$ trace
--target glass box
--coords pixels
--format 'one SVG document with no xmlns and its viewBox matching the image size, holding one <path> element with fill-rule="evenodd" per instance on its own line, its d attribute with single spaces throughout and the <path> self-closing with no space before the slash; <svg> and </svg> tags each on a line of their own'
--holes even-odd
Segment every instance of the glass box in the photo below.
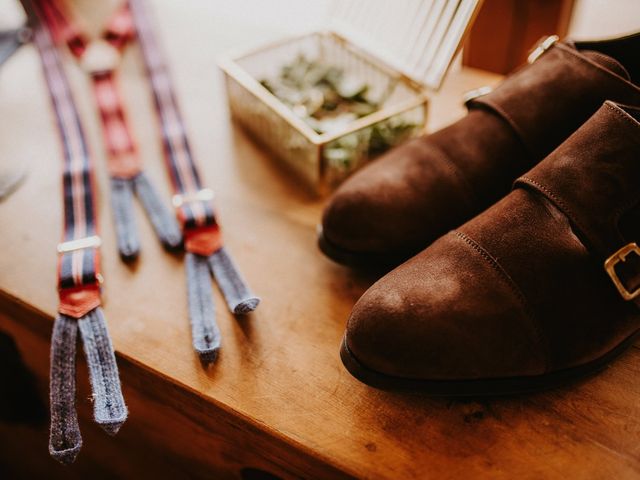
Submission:
<svg viewBox="0 0 640 480">
<path fill-rule="evenodd" d="M 320 194 L 330 191 L 352 172 L 391 146 L 421 133 L 426 125 L 428 101 L 427 91 L 424 87 L 333 31 L 322 31 L 287 39 L 238 56 L 222 59 L 219 64 L 224 73 L 231 116 L 256 139 L 292 170 L 314 191 Z M 351 78 L 368 85 L 367 95 L 376 101 L 376 110 L 322 134 L 317 131 L 261 83 L 264 78 L 273 78 L 283 66 L 301 56 L 313 62 L 338 68 Z M 382 143 L 379 137 L 393 128 L 392 143 L 388 134 Z"/>
</svg>

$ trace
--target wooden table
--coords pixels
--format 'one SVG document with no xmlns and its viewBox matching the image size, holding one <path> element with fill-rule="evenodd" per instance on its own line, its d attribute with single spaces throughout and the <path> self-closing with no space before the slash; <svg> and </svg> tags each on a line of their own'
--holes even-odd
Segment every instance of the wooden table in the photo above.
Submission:
<svg viewBox="0 0 640 480">
<path fill-rule="evenodd" d="M 640 471 L 640 352 L 637 347 L 596 378 L 545 394 L 481 401 L 454 401 L 378 391 L 356 381 L 343 369 L 337 352 L 350 307 L 375 279 L 333 264 L 317 251 L 314 232 L 324 203 L 306 194 L 277 164 L 228 119 L 221 78 L 215 67 L 215 55 L 232 45 L 263 34 L 248 23 L 226 24 L 209 2 L 155 1 L 156 11 L 193 144 L 208 186 L 214 187 L 228 245 L 263 303 L 252 317 L 237 320 L 227 313 L 216 290 L 217 313 L 223 337 L 223 349 L 217 364 L 205 369 L 192 351 L 185 299 L 185 278 L 181 259 L 163 252 L 146 222 L 140 221 L 144 253 L 135 268 L 122 264 L 117 256 L 109 209 L 100 136 L 87 82 L 77 68 L 68 68 L 98 161 L 104 262 L 106 315 L 117 352 L 130 418 L 116 438 L 108 438 L 92 423 L 86 368 L 80 363 L 78 401 L 85 446 L 76 464 L 65 469 L 47 457 L 47 424 L 34 415 L 31 425 L 0 422 L 0 473 L 72 478 L 84 476 L 146 478 L 269 478 L 265 472 L 284 478 L 476 478 L 638 478 Z M 1 161 L 27 164 L 30 174 L 20 189 L 0 206 L 0 324 L 3 365 L 18 364 L 7 343 L 10 335 L 34 381 L 38 397 L 18 400 L 23 405 L 46 401 L 50 328 L 56 308 L 55 249 L 61 230 L 60 152 L 36 51 L 27 46 L 0 71 Z M 134 50 L 128 51 L 124 63 L 124 83 L 149 174 L 168 196 L 149 95 Z M 460 92 L 499 80 L 480 71 L 464 70 L 452 74 L 433 102 L 430 128 L 438 128 L 463 114 Z M 5 404 L 23 379 L 12 366 L 14 384 L 2 386 L 1 395 Z M 3 0 L 3 11 L 17 11 L 13 3 Z"/>
</svg>

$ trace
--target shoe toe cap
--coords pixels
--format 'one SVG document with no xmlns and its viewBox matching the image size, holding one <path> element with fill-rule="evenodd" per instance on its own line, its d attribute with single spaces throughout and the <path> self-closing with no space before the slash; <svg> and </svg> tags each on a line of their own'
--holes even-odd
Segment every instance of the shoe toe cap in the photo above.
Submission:
<svg viewBox="0 0 640 480">
<path fill-rule="evenodd" d="M 455 234 L 451 233 L 374 284 L 357 303 L 349 320 L 345 340 L 349 351 L 361 365 L 370 370 L 392 377 L 429 380 L 464 380 L 541 374 L 545 368 L 544 355 L 535 326 L 510 284 L 486 259 Z"/>
<path fill-rule="evenodd" d="M 352 252 L 371 253 L 391 253 L 408 258 L 423 248 L 449 228 L 449 223 L 463 219 L 464 201 L 456 196 L 461 190 L 452 177 L 447 162 L 439 151 L 419 139 L 394 150 L 352 176 L 339 187 L 330 200 L 323 214 L 322 229 L 325 239 L 336 247 Z"/>
</svg>

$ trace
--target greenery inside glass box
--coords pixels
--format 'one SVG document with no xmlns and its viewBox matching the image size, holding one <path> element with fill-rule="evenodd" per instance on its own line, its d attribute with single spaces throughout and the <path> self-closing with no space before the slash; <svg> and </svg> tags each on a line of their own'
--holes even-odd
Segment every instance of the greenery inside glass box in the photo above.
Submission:
<svg viewBox="0 0 640 480">
<path fill-rule="evenodd" d="M 309 59 L 300 53 L 292 62 L 282 66 L 278 75 L 273 78 L 264 78 L 259 82 L 310 126 L 318 134 L 332 133 L 343 129 L 356 119 L 364 117 L 378 110 L 385 102 L 390 91 L 386 91 L 377 98 L 372 98 L 370 85 L 349 75 L 342 68 Z M 346 172 L 356 167 L 356 163 L 375 156 L 406 139 L 423 126 L 414 122 L 409 121 L 403 116 L 394 116 L 371 126 L 343 136 L 331 142 L 324 147 L 322 154 L 329 169 Z"/>
</svg>

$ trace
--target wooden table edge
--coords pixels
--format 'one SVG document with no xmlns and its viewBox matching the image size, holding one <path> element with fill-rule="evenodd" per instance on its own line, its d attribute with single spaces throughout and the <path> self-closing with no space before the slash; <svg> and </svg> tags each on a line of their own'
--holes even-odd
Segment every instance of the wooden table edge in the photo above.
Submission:
<svg viewBox="0 0 640 480">
<path fill-rule="evenodd" d="M 198 404 L 215 409 L 212 416 L 218 413 L 228 420 L 240 427 L 248 427 L 244 430 L 253 435 L 266 435 L 268 440 L 277 442 L 279 448 L 290 449 L 289 453 L 295 453 L 303 472 L 309 473 L 304 464 L 315 464 L 319 463 L 328 468 L 324 473 L 329 478 L 357 478 L 357 473 L 352 471 L 346 466 L 337 464 L 334 459 L 305 445 L 281 432 L 239 411 L 234 409 L 214 398 L 203 394 L 183 383 L 121 352 L 115 347 L 115 352 L 124 387 L 126 388 L 127 378 L 132 374 L 137 376 L 150 378 L 156 381 L 164 382 L 171 387 L 180 391 L 185 398 Z M 50 346 L 50 331 L 54 320 L 53 316 L 29 304 L 23 300 L 5 291 L 0 290 L 0 312 L 15 322 L 19 322 L 32 333 L 45 339 Z M 291 472 L 294 477 L 298 478 L 300 466 Z M 288 460 L 287 465 L 279 464 L 280 467 L 291 466 Z M 189 412 L 185 409 L 181 413 L 185 415 Z M 140 395 L 145 395 L 145 391 L 140 391 Z M 85 362 L 80 357 L 78 361 Z"/>
</svg>

